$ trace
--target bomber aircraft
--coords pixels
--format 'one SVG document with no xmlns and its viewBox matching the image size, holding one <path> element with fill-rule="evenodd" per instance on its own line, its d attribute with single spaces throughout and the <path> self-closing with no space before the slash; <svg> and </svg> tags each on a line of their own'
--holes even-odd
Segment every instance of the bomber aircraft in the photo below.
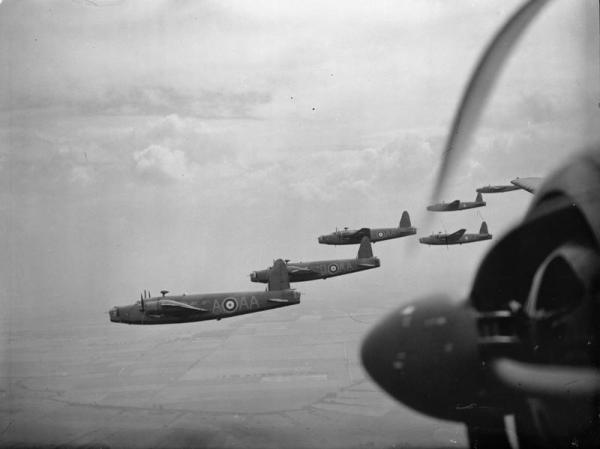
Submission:
<svg viewBox="0 0 600 449">
<path fill-rule="evenodd" d="M 490 185 L 482 187 L 475 189 L 479 193 L 485 194 L 496 193 L 500 193 L 517 190 L 521 189 L 521 187 L 514 185 Z"/>
<path fill-rule="evenodd" d="M 379 259 L 373 256 L 371 245 L 368 237 L 363 236 L 361 242 L 358 252 L 357 257 L 353 259 L 344 259 L 330 260 L 307 262 L 287 263 L 287 268 L 290 282 L 299 282 L 320 279 L 326 279 L 330 277 L 338 276 L 379 267 L 380 263 Z M 251 282 L 260 282 L 265 283 L 271 275 L 272 267 L 267 269 L 258 271 L 253 271 L 250 275 Z"/>
<path fill-rule="evenodd" d="M 531 193 L 535 193 L 538 189 L 543 181 L 543 178 L 539 177 L 533 177 L 521 178 L 517 177 L 517 178 L 511 181 L 512 184 L 518 187 Z"/>
<path fill-rule="evenodd" d="M 290 288 L 288 272 L 284 261 L 280 259 L 274 262 L 273 268 L 269 271 L 268 280 L 268 287 L 267 291 L 181 295 L 177 296 L 165 296 L 169 292 L 163 289 L 161 297 L 147 298 L 141 297 L 139 301 L 132 305 L 114 307 L 109 311 L 110 321 L 131 324 L 167 324 L 209 320 L 214 319 L 218 320 L 229 317 L 297 304 L 300 302 L 300 293 Z"/>
<path fill-rule="evenodd" d="M 428 206 L 426 210 L 438 212 L 451 211 L 456 211 L 469 209 L 478 207 L 482 207 L 486 205 L 486 203 L 483 199 L 481 193 L 478 193 L 474 202 L 461 202 L 460 200 L 456 200 L 449 203 L 438 203 Z"/>
<path fill-rule="evenodd" d="M 466 229 L 462 229 L 450 234 L 444 233 L 432 234 L 429 236 L 420 238 L 419 242 L 423 244 L 434 245 L 448 245 L 472 243 L 479 241 L 488 240 L 492 239 L 492 235 L 488 233 L 488 228 L 485 220 L 481 225 L 479 233 L 476 234 L 472 233 L 466 233 Z"/>
<path fill-rule="evenodd" d="M 405 302 L 370 331 L 362 346 L 362 361 L 369 374 L 385 391 L 408 407 L 435 418 L 463 422 L 466 426 L 471 449 L 508 449 L 513 447 L 544 449 L 597 449 L 600 445 L 600 266 L 600 146 L 596 144 L 564 165 L 537 189 L 531 206 L 523 220 L 491 248 L 478 268 L 471 291 L 465 301 L 458 302 L 443 292 L 431 292 L 412 302 Z M 434 190 L 434 198 L 442 190 L 449 172 L 467 143 L 496 78 L 517 40 L 547 2 L 543 0 L 529 0 L 516 10 L 489 43 L 467 85 L 448 136 L 441 167 Z"/>
<path fill-rule="evenodd" d="M 402 215 L 398 227 L 392 228 L 362 228 L 357 230 L 353 230 L 346 228 L 327 235 L 318 236 L 318 242 L 322 244 L 336 245 L 359 244 L 364 236 L 369 237 L 370 241 L 374 243 L 378 241 L 393 239 L 416 234 L 416 228 L 412 227 L 409 214 L 406 210 Z"/>
</svg>

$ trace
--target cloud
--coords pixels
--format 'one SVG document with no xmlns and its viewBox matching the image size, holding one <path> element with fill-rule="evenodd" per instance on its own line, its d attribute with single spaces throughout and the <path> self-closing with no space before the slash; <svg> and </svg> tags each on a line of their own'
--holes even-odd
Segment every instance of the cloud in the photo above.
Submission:
<svg viewBox="0 0 600 449">
<path fill-rule="evenodd" d="M 135 171 L 144 178 L 156 181 L 166 181 L 192 179 L 194 175 L 195 164 L 190 164 L 184 152 L 180 150 L 175 150 L 159 145 L 151 145 L 143 150 L 135 152 L 133 156 L 135 163 Z"/>
<path fill-rule="evenodd" d="M 70 178 L 71 182 L 85 186 L 92 184 L 94 181 L 94 177 L 93 168 L 89 166 L 76 166 L 71 168 L 71 174 Z"/>
<path fill-rule="evenodd" d="M 382 198 L 395 195 L 399 192 L 406 191 L 417 186 L 428 185 L 428 175 L 437 167 L 436 152 L 431 143 L 442 140 L 431 135 L 419 135 L 415 133 L 406 133 L 405 135 L 379 148 L 367 148 L 352 150 L 324 151 L 302 155 L 292 155 L 290 159 L 282 163 L 280 172 L 289 174 L 283 179 L 293 179 L 289 184 L 290 193 L 300 199 L 330 202 L 349 196 L 368 199 L 374 197 Z"/>
</svg>

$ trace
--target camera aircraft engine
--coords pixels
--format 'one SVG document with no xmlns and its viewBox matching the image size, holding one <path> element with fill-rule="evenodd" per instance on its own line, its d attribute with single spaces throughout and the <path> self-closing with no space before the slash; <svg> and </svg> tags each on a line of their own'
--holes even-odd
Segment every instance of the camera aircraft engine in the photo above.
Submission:
<svg viewBox="0 0 600 449">
<path fill-rule="evenodd" d="M 431 295 L 403 306 L 388 316 L 371 331 L 364 340 L 361 353 L 364 366 L 374 381 L 393 397 L 411 408 L 434 417 L 466 423 L 471 448 L 511 448 L 505 418 L 513 416 L 516 438 L 520 448 L 599 448 L 600 441 L 600 147 L 596 146 L 581 154 L 544 181 L 536 191 L 532 204 L 523 221 L 497 243 L 485 257 L 477 272 L 472 289 L 466 301 L 457 302 L 443 294 Z M 490 43 L 469 82 L 451 130 L 434 193 L 435 198 L 443 188 L 445 177 L 456 153 L 467 146 L 468 137 L 502 64 L 523 31 L 547 1 L 530 0 L 515 12 Z"/>
</svg>

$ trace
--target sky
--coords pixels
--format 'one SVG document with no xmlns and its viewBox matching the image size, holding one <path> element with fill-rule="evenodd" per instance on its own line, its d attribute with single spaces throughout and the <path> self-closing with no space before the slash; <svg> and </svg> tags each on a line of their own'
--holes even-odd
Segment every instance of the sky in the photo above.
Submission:
<svg viewBox="0 0 600 449">
<path fill-rule="evenodd" d="M 487 207 L 474 211 L 430 216 L 425 222 L 425 210 L 448 129 L 467 79 L 487 41 L 520 2 L 431 1 L 199 1 L 4 1 L 0 3 L 0 271 L 3 322 L 36 325 L 52 317 L 106 320 L 109 307 L 135 302 L 143 289 L 193 293 L 263 289 L 249 282 L 248 274 L 280 257 L 303 261 L 353 257 L 358 248 L 318 246 L 317 237 L 338 227 L 396 226 L 403 210 L 408 210 L 420 235 L 462 228 L 476 233 L 483 218 L 496 239 L 522 218 L 532 197 L 525 191 L 486 196 Z M 530 27 L 505 66 L 468 149 L 441 200 L 474 200 L 476 186 L 505 183 L 518 176 L 545 176 L 577 151 L 599 141 L 598 4 L 594 1 L 557 0 L 545 8 Z M 376 303 L 391 298 L 399 303 L 439 290 L 459 297 L 467 294 L 479 261 L 490 247 L 490 242 L 452 248 L 420 246 L 415 236 L 374 245 L 383 267 L 352 276 L 296 285 L 312 301 L 342 300 L 349 295 Z"/>
</svg>

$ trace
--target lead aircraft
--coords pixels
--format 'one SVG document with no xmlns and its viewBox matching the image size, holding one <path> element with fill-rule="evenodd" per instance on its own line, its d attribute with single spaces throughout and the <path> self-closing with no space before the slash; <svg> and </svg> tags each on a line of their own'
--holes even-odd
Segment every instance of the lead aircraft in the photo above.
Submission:
<svg viewBox="0 0 600 449">
<path fill-rule="evenodd" d="M 137 303 L 125 306 L 114 307 L 109 311 L 110 321 L 129 324 L 164 324 L 211 320 L 218 320 L 243 314 L 259 312 L 276 308 L 298 304 L 300 300 L 300 293 L 290 288 L 288 272 L 284 261 L 280 259 L 275 261 L 268 278 L 268 289 L 264 291 L 224 293 L 198 294 L 173 296 L 166 296 L 168 291 L 163 290 L 160 297 L 141 298 Z"/>
</svg>

